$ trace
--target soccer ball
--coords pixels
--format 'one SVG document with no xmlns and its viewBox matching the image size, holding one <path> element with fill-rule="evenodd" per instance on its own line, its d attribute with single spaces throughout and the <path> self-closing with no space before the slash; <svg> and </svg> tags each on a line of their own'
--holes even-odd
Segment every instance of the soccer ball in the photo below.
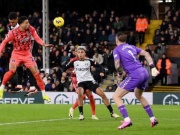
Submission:
<svg viewBox="0 0 180 135">
<path fill-rule="evenodd" d="M 56 17 L 55 19 L 54 17 L 53 23 L 55 26 L 56 27 L 62 27 L 64 24 L 64 19 L 61 17 Z"/>
</svg>

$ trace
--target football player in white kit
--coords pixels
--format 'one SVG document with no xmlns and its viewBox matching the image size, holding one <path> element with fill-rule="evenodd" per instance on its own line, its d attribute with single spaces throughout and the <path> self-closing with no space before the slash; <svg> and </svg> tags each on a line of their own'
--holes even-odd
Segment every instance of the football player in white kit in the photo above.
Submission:
<svg viewBox="0 0 180 135">
<path fill-rule="evenodd" d="M 78 85 L 78 99 L 79 103 L 78 106 L 80 114 L 79 119 L 80 120 L 84 120 L 83 109 L 83 97 L 84 91 L 88 89 L 91 91 L 92 91 L 98 95 L 102 98 L 104 103 L 109 111 L 112 118 L 113 117 L 117 118 L 120 116 L 115 113 L 114 112 L 112 106 L 111 106 L 107 97 L 103 91 L 99 86 L 98 84 L 94 79 L 92 75 L 90 70 L 91 68 L 91 66 L 101 66 L 92 60 L 88 58 L 86 58 L 86 48 L 83 46 L 78 46 L 77 51 L 78 59 L 70 62 L 66 65 L 64 71 L 65 71 L 70 68 L 74 68 L 74 70 L 76 74 Z"/>
</svg>

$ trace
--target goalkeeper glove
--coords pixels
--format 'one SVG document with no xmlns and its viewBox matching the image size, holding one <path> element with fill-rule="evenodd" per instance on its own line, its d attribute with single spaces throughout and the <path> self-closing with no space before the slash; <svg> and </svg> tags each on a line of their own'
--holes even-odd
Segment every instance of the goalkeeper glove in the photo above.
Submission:
<svg viewBox="0 0 180 135">
<path fill-rule="evenodd" d="M 151 64 L 150 67 L 152 76 L 155 77 L 159 74 L 159 72 L 154 65 L 155 64 Z"/>
</svg>

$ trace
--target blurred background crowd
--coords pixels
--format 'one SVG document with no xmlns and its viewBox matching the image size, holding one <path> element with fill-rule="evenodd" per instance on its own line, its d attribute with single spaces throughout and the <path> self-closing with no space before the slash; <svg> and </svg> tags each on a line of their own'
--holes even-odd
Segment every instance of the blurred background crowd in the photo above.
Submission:
<svg viewBox="0 0 180 135">
<path fill-rule="evenodd" d="M 125 15 L 121 14 L 112 8 L 107 10 L 100 11 L 95 9 L 90 11 L 85 10 L 82 12 L 75 10 L 69 10 L 63 11 L 56 8 L 54 12 L 50 12 L 49 29 L 49 42 L 55 46 L 50 49 L 50 71 L 48 74 L 46 71 L 42 70 L 43 66 L 42 62 L 43 58 L 42 53 L 42 47 L 35 42 L 33 48 L 32 52 L 34 57 L 36 61 L 42 77 L 46 86 L 46 91 L 72 91 L 71 82 L 71 77 L 67 74 L 62 74 L 62 70 L 65 63 L 75 56 L 75 50 L 77 46 L 81 45 L 86 46 L 87 50 L 87 56 L 93 59 L 103 67 L 104 75 L 100 75 L 101 70 L 96 67 L 91 67 L 92 73 L 95 79 L 98 83 L 102 83 L 107 76 L 107 75 L 116 74 L 113 57 L 112 51 L 115 46 L 115 37 L 117 32 L 122 31 L 128 35 L 127 42 L 132 45 L 137 45 L 141 46 L 143 42 L 143 38 L 142 33 L 146 33 L 147 27 L 143 31 L 138 31 L 138 19 L 146 19 L 148 28 L 150 18 L 146 11 L 139 11 L 137 12 L 125 13 Z M 157 78 L 153 78 L 150 76 L 149 82 L 146 83 L 149 85 L 155 84 L 158 82 L 157 80 L 161 79 L 162 81 L 162 85 L 166 85 L 167 83 L 163 81 L 162 78 L 167 78 L 167 75 L 170 74 L 168 71 L 171 66 L 171 61 L 166 62 L 166 49 L 167 49 L 166 45 L 171 44 L 180 44 L 180 11 L 171 8 L 167 11 L 165 15 L 161 25 L 154 31 L 154 36 L 152 40 L 154 45 L 156 44 L 155 49 L 151 49 L 147 44 L 146 51 L 149 52 L 158 68 L 161 69 L 161 76 Z M 39 36 L 42 37 L 42 13 L 38 11 L 24 12 L 20 9 L 21 10 L 13 10 L 17 12 L 18 16 L 25 15 L 27 16 L 31 25 L 34 26 Z M 2 79 L 4 74 L 8 69 L 8 65 L 11 54 L 12 49 L 12 45 L 8 45 L 4 51 L 0 56 L 0 82 Z M 8 21 L 7 16 L 0 15 L 0 43 L 4 39 L 8 31 L 7 30 Z M 53 18 L 59 16 L 63 17 L 65 21 L 65 25 L 60 28 L 55 28 L 52 22 Z M 23 83 L 24 87 L 31 85 L 31 79 L 28 75 L 24 66 L 23 69 Z M 107 88 L 107 91 L 111 91 L 111 89 L 115 89 L 117 85 L 114 79 L 112 79 L 111 82 Z M 150 74 L 150 69 L 147 63 L 143 57 L 139 57 L 140 61 L 141 61 L 143 66 L 145 66 Z M 7 90 L 12 88 L 13 84 L 11 83 L 16 83 L 16 76 L 8 83 Z"/>
</svg>

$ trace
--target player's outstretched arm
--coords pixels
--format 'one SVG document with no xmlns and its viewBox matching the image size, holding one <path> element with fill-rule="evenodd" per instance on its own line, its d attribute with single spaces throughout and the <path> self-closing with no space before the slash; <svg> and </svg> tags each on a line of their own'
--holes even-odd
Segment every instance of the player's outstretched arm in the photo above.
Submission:
<svg viewBox="0 0 180 135">
<path fill-rule="evenodd" d="M 55 45 L 51 44 L 48 44 L 44 43 L 44 42 L 38 35 L 34 27 L 30 26 L 30 30 L 33 37 L 36 42 L 43 46 L 48 47 L 52 47 Z"/>
<path fill-rule="evenodd" d="M 149 65 L 151 69 L 152 76 L 154 76 L 154 77 L 158 75 L 159 73 L 159 72 L 156 68 L 153 62 L 153 60 L 149 53 L 147 51 L 143 50 L 138 54 L 145 56 L 145 58 L 149 64 Z"/>
<path fill-rule="evenodd" d="M 55 45 L 51 44 L 43 44 L 43 46 L 48 47 L 53 47 Z"/>
<path fill-rule="evenodd" d="M 74 61 L 76 60 L 71 61 L 70 59 L 69 62 L 66 63 L 63 69 L 63 72 L 66 72 L 68 69 L 73 68 L 74 68 Z"/>
<path fill-rule="evenodd" d="M 149 53 L 147 51 L 143 50 L 140 50 L 142 51 L 138 54 L 144 56 L 147 61 L 147 62 L 150 64 L 148 65 L 153 64 L 153 60 Z"/>
</svg>

